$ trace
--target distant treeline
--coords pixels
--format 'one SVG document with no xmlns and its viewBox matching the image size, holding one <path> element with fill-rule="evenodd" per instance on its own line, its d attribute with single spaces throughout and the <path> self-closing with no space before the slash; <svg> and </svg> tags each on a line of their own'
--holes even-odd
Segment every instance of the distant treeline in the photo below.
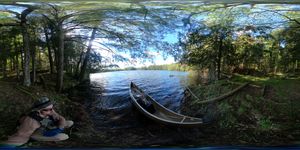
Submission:
<svg viewBox="0 0 300 150">
<path fill-rule="evenodd" d="M 151 65 L 147 67 L 143 67 L 139 68 L 131 67 L 126 68 L 123 70 L 163 70 L 178 71 L 188 71 L 192 69 L 193 68 L 185 64 L 175 63 L 172 64 L 156 65 Z"/>
</svg>

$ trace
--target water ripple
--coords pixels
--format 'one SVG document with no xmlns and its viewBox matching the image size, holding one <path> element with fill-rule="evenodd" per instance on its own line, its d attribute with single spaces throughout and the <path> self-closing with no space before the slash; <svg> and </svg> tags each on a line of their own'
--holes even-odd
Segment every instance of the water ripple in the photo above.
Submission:
<svg viewBox="0 0 300 150">
<path fill-rule="evenodd" d="M 97 120 L 97 125 L 99 128 L 108 127 L 116 128 L 123 126 L 127 126 L 131 124 L 136 124 L 136 114 L 132 112 L 132 108 L 131 101 L 129 94 L 129 86 L 130 82 L 135 82 L 138 86 L 164 106 L 172 110 L 176 111 L 179 109 L 183 95 L 184 88 L 181 83 L 186 83 L 188 72 L 168 71 L 159 71 L 139 70 L 137 71 L 127 71 L 109 72 L 93 74 L 92 73 L 90 77 L 92 86 L 98 87 L 100 86 L 104 88 L 103 91 L 93 91 L 94 95 L 93 109 L 94 109 L 92 117 Z"/>
</svg>

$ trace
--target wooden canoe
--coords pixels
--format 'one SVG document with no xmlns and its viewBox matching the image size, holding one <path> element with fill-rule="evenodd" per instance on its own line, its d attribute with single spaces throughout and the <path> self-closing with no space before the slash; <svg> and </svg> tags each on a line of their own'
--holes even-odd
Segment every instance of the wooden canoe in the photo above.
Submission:
<svg viewBox="0 0 300 150">
<path fill-rule="evenodd" d="M 199 126 L 203 124 L 202 118 L 198 118 L 187 116 L 180 114 L 168 109 L 160 104 L 142 90 L 136 85 L 132 82 L 130 84 L 130 96 L 132 100 L 132 103 L 136 106 L 139 111 L 147 117 L 159 123 L 166 124 L 164 125 L 183 126 L 188 126 L 186 127 L 193 126 Z"/>
</svg>

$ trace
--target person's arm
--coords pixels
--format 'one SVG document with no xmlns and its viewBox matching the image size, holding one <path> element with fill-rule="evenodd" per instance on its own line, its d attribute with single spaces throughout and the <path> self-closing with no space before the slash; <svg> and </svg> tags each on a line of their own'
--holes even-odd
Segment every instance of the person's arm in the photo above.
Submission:
<svg viewBox="0 0 300 150">
<path fill-rule="evenodd" d="M 54 119 L 55 120 L 58 122 L 57 126 L 59 127 L 57 128 L 64 129 L 66 126 L 66 122 L 65 118 L 53 110 L 52 115 L 52 116 Z"/>
<path fill-rule="evenodd" d="M 31 135 L 32 135 L 34 131 L 40 127 L 40 123 L 30 117 L 26 116 L 25 117 L 21 119 L 21 124 L 18 129 L 16 133 L 8 137 L 8 140 L 1 144 L 16 146 L 19 146 L 25 144 L 29 140 Z"/>
</svg>

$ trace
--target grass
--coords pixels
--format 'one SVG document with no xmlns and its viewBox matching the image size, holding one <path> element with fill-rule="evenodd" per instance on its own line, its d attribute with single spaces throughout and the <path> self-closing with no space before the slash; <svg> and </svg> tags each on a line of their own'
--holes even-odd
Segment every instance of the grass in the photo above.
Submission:
<svg viewBox="0 0 300 150">
<path fill-rule="evenodd" d="M 300 94 L 300 78 L 298 77 L 289 78 L 285 76 L 263 77 L 258 77 L 246 75 L 236 75 L 229 81 L 233 81 L 228 84 L 222 80 L 206 86 L 200 85 L 192 87 L 192 91 L 195 91 L 197 96 L 204 98 L 209 98 L 216 97 L 227 91 L 233 90 L 236 85 L 229 84 L 238 82 L 241 83 L 249 82 L 253 85 L 258 85 L 256 86 L 249 86 L 238 92 L 232 96 L 223 100 L 223 101 L 213 104 L 217 106 L 217 109 L 214 109 L 217 115 L 213 116 L 217 118 L 217 128 L 226 131 L 223 133 L 233 132 L 232 138 L 239 137 L 243 137 L 243 142 L 250 143 L 255 139 L 254 142 L 262 143 L 279 142 L 292 142 L 285 139 L 281 139 L 279 137 L 288 136 L 294 133 L 300 133 L 300 128 L 295 126 L 300 120 Z M 208 106 L 196 104 L 198 100 L 192 98 L 189 108 L 193 110 L 205 109 Z M 296 137 L 295 140 L 300 140 L 300 137 Z M 265 86 L 265 94 L 262 93 Z M 234 135 L 235 133 L 239 133 L 239 135 Z"/>
<path fill-rule="evenodd" d="M 295 89 L 299 88 L 300 84 L 300 77 L 288 78 L 283 78 L 282 76 L 278 77 L 258 77 L 246 75 L 236 75 L 233 79 L 233 81 L 238 82 L 250 82 L 257 85 L 264 86 L 269 86 L 273 87 L 276 91 L 276 95 L 275 96 L 279 98 L 277 99 L 281 99 L 283 100 L 288 96 L 295 93 Z"/>
<path fill-rule="evenodd" d="M 259 125 L 259 129 L 263 131 L 268 131 L 274 129 L 274 126 L 273 122 L 268 118 L 264 117 L 260 119 L 259 119 L 258 123 Z"/>
</svg>

